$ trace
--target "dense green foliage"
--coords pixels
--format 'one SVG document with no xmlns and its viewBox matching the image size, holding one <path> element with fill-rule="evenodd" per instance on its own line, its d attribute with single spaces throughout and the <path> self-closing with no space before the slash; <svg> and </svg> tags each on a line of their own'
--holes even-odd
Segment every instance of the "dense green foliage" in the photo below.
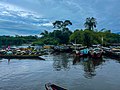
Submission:
<svg viewBox="0 0 120 90">
<path fill-rule="evenodd" d="M 109 30 L 102 32 L 99 31 L 99 32 L 88 30 L 83 30 L 85 31 L 81 30 L 76 30 L 76 32 L 75 30 L 71 36 L 70 35 L 70 40 L 71 42 L 75 42 L 76 39 L 76 43 L 78 43 L 88 46 L 88 47 L 94 44 L 109 45 L 115 43 L 120 43 L 120 35 L 118 34 L 113 33 L 109 32 Z"/>
<path fill-rule="evenodd" d="M 46 45 L 44 44 L 49 45 L 47 44 L 52 45 L 57 45 L 59 43 L 58 40 L 53 37 L 53 33 L 51 33 L 45 30 L 42 34 L 41 32 L 42 37 L 38 39 L 34 42 L 33 41 L 33 45 Z"/>
<path fill-rule="evenodd" d="M 54 32 L 49 32 L 45 30 L 45 31 L 41 33 L 42 37 L 37 41 L 36 41 L 32 44 L 39 44 L 40 45 L 48 44 L 52 45 L 50 44 L 54 45 L 63 44 L 67 44 L 69 42 L 69 38 L 72 33 L 72 31 L 70 31 L 68 27 L 66 26 L 71 25 L 73 24 L 68 20 L 64 20 L 66 21 L 56 21 L 53 23 L 53 27 L 57 30 L 52 31 Z"/>
<path fill-rule="evenodd" d="M 120 35 L 118 34 L 112 33 L 108 31 L 110 30 L 103 31 L 105 32 L 101 31 L 103 32 L 99 31 L 87 30 L 88 29 L 84 30 L 77 30 L 79 29 L 75 30 L 74 32 L 69 31 L 71 30 L 66 30 L 65 32 L 60 30 L 55 30 L 52 32 L 50 32 L 44 31 L 44 34 L 42 32 L 43 36 L 39 39 L 37 39 L 39 40 L 33 43 L 36 44 L 42 45 L 47 44 L 53 45 L 62 44 L 67 44 L 71 42 L 74 43 L 85 45 L 89 47 L 90 46 L 96 44 L 100 44 L 105 46 L 108 45 L 115 43 L 120 43 Z M 48 33 L 45 34 L 45 32 L 46 32 Z"/>
<path fill-rule="evenodd" d="M 54 30 L 53 32 L 49 32 L 45 31 L 42 33 L 40 34 L 43 36 L 36 41 L 32 43 L 36 45 L 37 44 L 38 45 L 42 45 L 46 44 L 53 45 L 63 44 L 67 44 L 69 42 L 69 38 L 72 33 L 68 28 L 63 29 L 65 30 Z"/>
<path fill-rule="evenodd" d="M 37 40 L 38 37 L 36 36 L 20 36 L 16 35 L 15 37 L 13 36 L 0 36 L 0 46 L 5 46 L 14 45 L 18 45 L 27 44 L 32 42 L 36 40 Z"/>
</svg>

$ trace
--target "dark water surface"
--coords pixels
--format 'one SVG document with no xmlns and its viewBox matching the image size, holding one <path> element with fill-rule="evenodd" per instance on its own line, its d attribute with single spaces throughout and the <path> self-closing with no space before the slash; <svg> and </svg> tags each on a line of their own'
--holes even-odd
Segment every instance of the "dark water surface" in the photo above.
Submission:
<svg viewBox="0 0 120 90">
<path fill-rule="evenodd" d="M 73 57 L 71 55 L 67 54 L 61 54 L 59 55 L 49 55 L 43 56 L 46 60 L 47 61 L 35 60 L 21 60 L 13 59 L 9 61 L 10 60 L 4 59 L 0 60 L 0 90 L 45 90 L 45 86 L 44 88 L 45 83 L 51 82 L 58 85 L 66 88 L 69 90 L 119 90 L 120 82 L 120 61 L 113 59 L 107 58 L 97 59 L 93 59 Z"/>
</svg>

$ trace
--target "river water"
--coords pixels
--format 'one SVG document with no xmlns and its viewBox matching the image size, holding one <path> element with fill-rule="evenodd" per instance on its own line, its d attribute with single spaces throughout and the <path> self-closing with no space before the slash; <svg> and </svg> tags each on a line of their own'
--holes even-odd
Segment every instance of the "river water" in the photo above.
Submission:
<svg viewBox="0 0 120 90">
<path fill-rule="evenodd" d="M 73 57 L 72 55 L 63 53 L 65 54 L 53 55 L 49 55 L 41 56 L 46 59 L 45 61 L 41 60 L 31 60 L 26 59 L 22 60 L 12 59 L 11 60 L 3 59 L 0 60 L 0 90 L 45 90 L 45 86 L 44 85 L 49 82 L 50 82 L 68 89 L 69 90 L 119 90 L 120 82 L 120 61 L 118 60 L 107 58 L 97 59 L 81 58 L 77 57 Z"/>
</svg>

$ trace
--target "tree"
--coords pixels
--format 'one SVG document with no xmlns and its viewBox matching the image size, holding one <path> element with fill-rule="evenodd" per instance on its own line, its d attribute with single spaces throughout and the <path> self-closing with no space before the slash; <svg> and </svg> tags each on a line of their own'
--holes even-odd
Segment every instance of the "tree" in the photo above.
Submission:
<svg viewBox="0 0 120 90">
<path fill-rule="evenodd" d="M 49 32 L 45 30 L 43 30 L 45 31 L 40 34 L 41 35 L 44 37 L 48 36 L 49 34 Z"/>
<path fill-rule="evenodd" d="M 54 35 L 54 38 L 58 40 L 59 42 L 59 44 L 65 44 L 69 42 L 69 38 L 72 33 L 68 28 L 64 28 L 63 30 L 54 30 L 52 35 Z"/>
<path fill-rule="evenodd" d="M 61 29 L 63 24 L 63 21 L 57 21 L 53 22 L 54 29 L 55 28 Z"/>
<path fill-rule="evenodd" d="M 62 28 L 66 28 L 66 26 L 71 25 L 72 25 L 71 21 L 69 20 L 65 20 L 62 25 Z"/>
<path fill-rule="evenodd" d="M 61 44 L 65 44 L 68 43 L 69 39 L 69 38 L 72 33 L 67 26 L 69 25 L 73 25 L 72 24 L 70 20 L 67 20 L 63 21 L 56 21 L 53 23 L 53 27 L 58 29 L 59 30 L 54 30 L 53 33 L 54 33 L 54 37 L 58 40 L 59 40 L 60 45 Z"/>
<path fill-rule="evenodd" d="M 83 44 L 87 46 L 88 47 L 90 47 L 93 43 L 92 44 L 93 39 L 92 41 L 93 37 L 92 39 L 93 36 L 91 31 L 87 30 L 85 30 L 83 36 Z"/>
<path fill-rule="evenodd" d="M 82 44 L 83 42 L 83 30 L 78 30 L 78 29 L 74 31 L 71 35 L 69 41 L 70 39 L 70 43 L 71 42 L 79 44 Z"/>
<path fill-rule="evenodd" d="M 63 21 L 57 21 L 53 22 L 53 23 L 54 28 L 63 29 L 67 27 L 65 26 L 71 25 L 72 25 L 72 24 L 70 20 L 67 20 Z"/>
<path fill-rule="evenodd" d="M 90 18 L 86 18 L 86 22 L 84 24 L 85 28 L 90 30 L 94 30 L 94 26 L 96 28 L 97 21 L 96 20 L 93 16 L 92 18 L 88 17 Z"/>
</svg>

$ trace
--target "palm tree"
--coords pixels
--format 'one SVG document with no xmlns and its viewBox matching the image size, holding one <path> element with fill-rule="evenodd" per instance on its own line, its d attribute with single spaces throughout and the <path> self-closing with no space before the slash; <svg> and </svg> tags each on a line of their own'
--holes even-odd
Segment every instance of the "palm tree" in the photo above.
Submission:
<svg viewBox="0 0 120 90">
<path fill-rule="evenodd" d="M 84 24 L 86 28 L 86 29 L 93 30 L 95 26 L 96 29 L 97 20 L 96 22 L 96 20 L 93 16 L 92 18 L 88 17 L 90 18 L 86 18 L 86 22 Z"/>
</svg>

